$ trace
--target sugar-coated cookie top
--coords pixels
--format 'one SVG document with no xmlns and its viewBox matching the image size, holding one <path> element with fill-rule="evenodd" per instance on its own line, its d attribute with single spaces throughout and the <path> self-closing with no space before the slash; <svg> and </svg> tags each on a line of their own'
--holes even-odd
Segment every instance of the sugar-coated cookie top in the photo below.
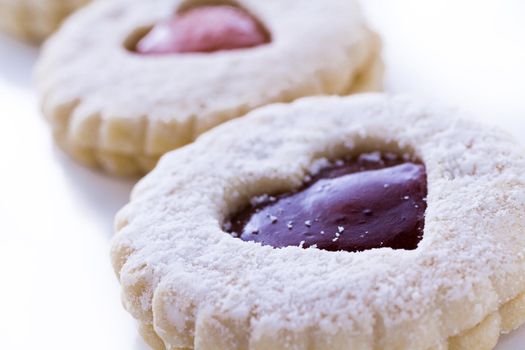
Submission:
<svg viewBox="0 0 525 350">
<path fill-rule="evenodd" d="M 525 194 L 525 160 L 520 146 L 507 134 L 463 119 L 460 112 L 422 103 L 410 98 L 371 94 L 346 98 L 324 97 L 303 99 L 289 105 L 278 104 L 259 109 L 240 119 L 225 124 L 205 134 L 193 144 L 164 156 L 155 170 L 136 185 L 130 203 L 117 216 L 117 234 L 113 243 L 113 261 L 124 289 L 125 303 L 135 316 L 145 322 L 153 322 L 160 337 L 169 344 L 180 341 L 183 346 L 203 335 L 198 330 L 198 320 L 216 317 L 226 324 L 239 325 L 238 332 L 248 331 L 250 342 L 269 341 L 284 332 L 292 342 L 308 338 L 308 334 L 342 336 L 358 348 L 391 342 L 408 349 L 443 346 L 449 337 L 473 327 L 506 302 L 525 290 Z M 223 231 L 223 221 L 258 195 L 279 193 L 300 187 L 312 168 L 322 159 L 334 159 L 373 149 L 412 154 L 427 167 L 428 195 L 423 238 L 415 250 L 382 248 L 356 252 L 334 252 L 312 248 L 288 247 L 280 249 L 240 240 Z"/>
<path fill-rule="evenodd" d="M 137 42 L 157 24 L 199 9 L 182 0 L 114 0 L 94 2 L 72 16 L 46 44 L 38 63 L 37 78 L 44 114 L 58 129 L 63 130 L 67 141 L 83 148 L 101 150 L 112 154 L 156 157 L 190 142 L 203 132 L 223 122 L 240 116 L 257 107 L 276 102 L 287 102 L 305 96 L 327 94 L 347 94 L 353 90 L 360 74 L 368 71 L 379 52 L 377 36 L 369 30 L 355 1 L 323 0 L 304 1 L 260 0 L 242 0 L 237 2 L 238 8 L 253 17 L 265 30 L 271 40 L 267 43 L 243 49 L 157 55 L 141 55 L 133 50 Z"/>
</svg>

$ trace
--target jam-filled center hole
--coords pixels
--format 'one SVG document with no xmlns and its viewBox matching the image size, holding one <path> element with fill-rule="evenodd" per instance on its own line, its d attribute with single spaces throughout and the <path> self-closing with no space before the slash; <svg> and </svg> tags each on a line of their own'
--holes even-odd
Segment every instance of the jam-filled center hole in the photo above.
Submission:
<svg viewBox="0 0 525 350">
<path fill-rule="evenodd" d="M 270 42 L 270 35 L 261 23 L 253 16 L 243 9 L 235 6 L 225 5 L 203 5 L 188 8 L 166 20 L 157 23 L 148 31 L 144 33 L 130 45 L 132 51 L 145 55 L 158 55 L 182 53 L 209 53 L 218 51 L 239 49 L 255 47 Z"/>
<path fill-rule="evenodd" d="M 342 250 L 351 252 L 384 247 L 396 249 L 416 249 L 423 235 L 426 205 L 427 183 L 425 165 L 409 157 L 378 151 L 328 162 L 317 173 L 307 176 L 303 186 L 296 191 L 273 196 L 263 195 L 252 199 L 251 204 L 232 216 L 225 224 L 225 229 L 234 236 L 245 241 L 252 241 L 278 248 L 290 246 L 313 247 L 330 251 L 338 251 Z"/>
</svg>

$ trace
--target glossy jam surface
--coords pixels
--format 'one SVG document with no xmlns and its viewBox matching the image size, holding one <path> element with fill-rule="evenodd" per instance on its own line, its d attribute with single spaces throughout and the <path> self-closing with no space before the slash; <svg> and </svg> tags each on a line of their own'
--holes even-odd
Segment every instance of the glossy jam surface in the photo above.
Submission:
<svg viewBox="0 0 525 350">
<path fill-rule="evenodd" d="M 241 9 L 229 6 L 220 6 L 203 6 L 192 8 L 166 21 L 157 24 L 136 44 L 135 52 L 142 54 L 167 54 L 199 52 L 203 53 L 253 47 L 269 42 L 269 36 L 262 26 L 249 14 Z"/>
<path fill-rule="evenodd" d="M 330 251 L 361 251 L 374 248 L 389 247 L 396 249 L 415 249 L 423 235 L 427 190 L 426 172 L 424 165 L 412 162 L 392 154 L 385 154 L 374 152 L 329 164 L 314 176 L 308 179 L 303 187 L 296 192 L 282 194 L 275 197 L 263 196 L 253 199 L 251 205 L 232 217 L 227 226 L 232 235 L 246 241 L 253 241 L 278 248 L 289 246 L 300 246 L 306 248 L 313 246 Z"/>
</svg>

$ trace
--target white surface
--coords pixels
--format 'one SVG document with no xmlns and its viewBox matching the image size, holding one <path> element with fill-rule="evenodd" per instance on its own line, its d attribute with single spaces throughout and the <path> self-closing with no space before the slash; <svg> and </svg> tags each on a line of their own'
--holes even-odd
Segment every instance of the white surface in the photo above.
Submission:
<svg viewBox="0 0 525 350">
<path fill-rule="evenodd" d="M 112 233 L 112 219 L 115 212 L 125 203 L 133 181 L 108 177 L 75 164 L 53 146 L 47 127 L 39 116 L 34 93 L 31 87 L 31 70 L 37 50 L 5 37 L 0 37 L 0 217 L 3 227 L 0 233 L 0 273 L 2 284 L 0 291 L 0 349 L 49 349 L 146 350 L 129 315 L 122 309 L 119 299 L 119 288 L 110 266 L 107 246 Z M 367 13 L 385 40 L 385 55 L 387 66 L 387 90 L 393 92 L 410 92 L 470 110 L 481 120 L 506 128 L 519 138 L 525 137 L 525 21 L 525 2 L 518 0 L 446 0 L 439 1 L 395 0 L 367 0 Z M 525 349 L 525 328 L 501 339 L 498 350 Z"/>
</svg>

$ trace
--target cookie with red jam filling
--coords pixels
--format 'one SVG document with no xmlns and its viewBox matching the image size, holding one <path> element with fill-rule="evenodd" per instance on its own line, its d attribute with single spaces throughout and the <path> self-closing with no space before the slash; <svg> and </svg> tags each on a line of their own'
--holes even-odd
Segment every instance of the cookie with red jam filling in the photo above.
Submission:
<svg viewBox="0 0 525 350">
<path fill-rule="evenodd" d="M 47 44 L 38 63 L 37 78 L 43 113 L 49 121 L 58 144 L 80 162 L 120 175 L 141 173 L 151 170 L 160 156 L 166 152 L 190 143 L 202 133 L 226 121 L 239 117 L 257 107 L 276 102 L 287 102 L 306 96 L 331 94 L 344 95 L 359 91 L 374 91 L 381 88 L 382 70 L 379 38 L 368 27 L 355 0 L 314 0 L 305 2 L 273 0 L 206 1 L 158 0 L 116 0 L 94 2 L 72 17 Z"/>
</svg>

